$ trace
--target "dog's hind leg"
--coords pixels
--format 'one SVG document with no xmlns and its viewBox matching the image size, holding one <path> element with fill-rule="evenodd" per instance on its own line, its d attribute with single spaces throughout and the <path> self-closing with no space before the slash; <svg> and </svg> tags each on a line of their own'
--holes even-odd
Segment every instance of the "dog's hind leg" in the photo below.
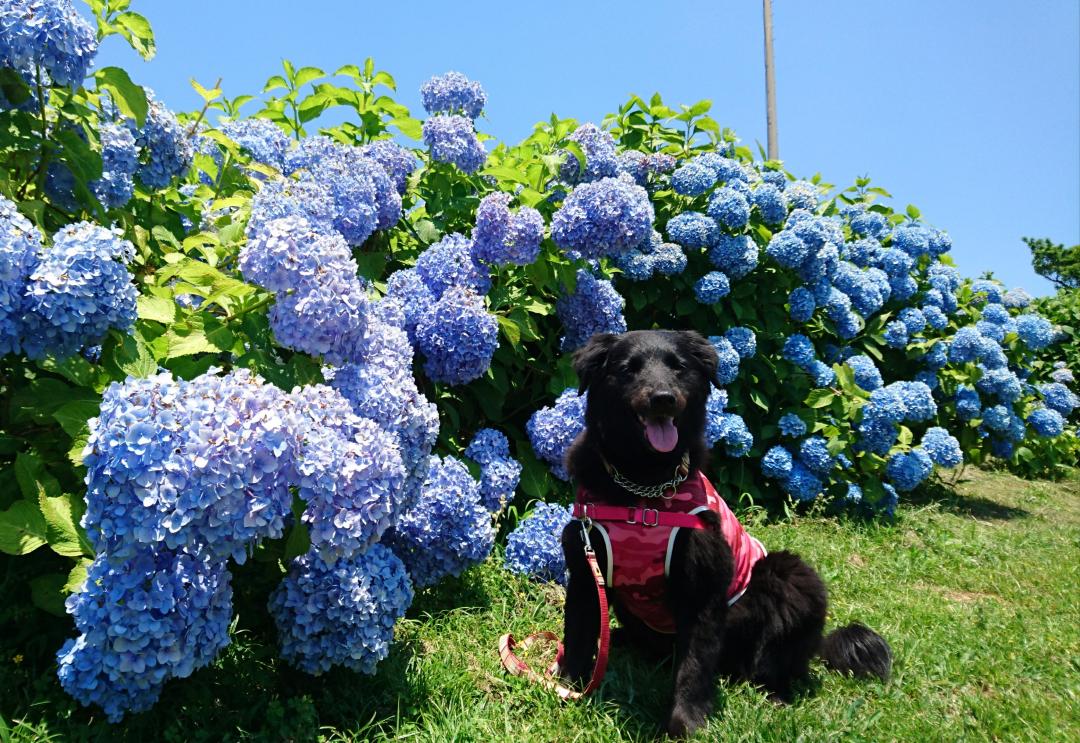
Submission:
<svg viewBox="0 0 1080 743">
<path fill-rule="evenodd" d="M 566 595 L 563 643 L 564 647 L 561 674 L 566 680 L 579 684 L 585 682 L 592 669 L 600 632 L 599 619 L 599 600 L 593 574 L 586 558 L 580 522 L 572 520 L 563 530 L 562 543 L 569 576 Z M 602 571 L 606 562 L 606 555 L 598 555 Z"/>
</svg>

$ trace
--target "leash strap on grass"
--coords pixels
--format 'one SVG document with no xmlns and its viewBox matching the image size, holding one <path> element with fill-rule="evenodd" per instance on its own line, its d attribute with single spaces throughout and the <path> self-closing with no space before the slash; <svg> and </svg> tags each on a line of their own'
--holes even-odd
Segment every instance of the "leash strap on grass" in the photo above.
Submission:
<svg viewBox="0 0 1080 743">
<path fill-rule="evenodd" d="M 558 681 L 558 675 L 564 652 L 564 648 L 555 634 L 547 630 L 530 634 L 518 644 L 510 633 L 503 635 L 498 643 L 502 665 L 511 675 L 523 676 L 554 691 L 563 699 L 578 699 L 591 693 L 599 687 L 606 671 L 610 642 L 610 625 L 604 579 L 593 550 L 586 546 L 586 557 L 592 571 L 597 590 L 599 603 L 600 637 L 596 660 L 591 678 L 583 691 L 579 692 L 569 688 Z M 539 641 L 559 643 L 556 661 L 541 676 L 515 654 L 515 648 L 524 651 Z"/>
</svg>

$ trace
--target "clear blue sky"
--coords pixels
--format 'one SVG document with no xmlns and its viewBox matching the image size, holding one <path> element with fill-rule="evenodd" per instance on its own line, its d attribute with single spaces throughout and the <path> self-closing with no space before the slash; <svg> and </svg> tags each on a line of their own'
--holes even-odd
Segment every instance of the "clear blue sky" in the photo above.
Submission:
<svg viewBox="0 0 1080 743">
<path fill-rule="evenodd" d="M 780 152 L 789 170 L 801 176 L 821 172 L 827 181 L 846 186 L 861 174 L 893 193 L 897 205 L 918 204 L 926 220 L 951 232 L 955 259 L 967 276 L 990 270 L 1007 283 L 1043 295 L 1051 286 L 1033 273 L 1021 236 L 1047 236 L 1070 245 L 1080 243 L 1080 4 L 1075 0 L 995 1 L 774 0 Z M 647 95 L 658 90 L 670 105 L 711 98 L 715 117 L 752 146 L 765 140 L 761 0 L 574 2 L 352 2 L 344 0 L 135 0 L 132 8 L 148 16 L 157 33 L 159 56 L 145 65 L 116 38 L 105 43 L 97 64 L 122 64 L 173 108 L 190 110 L 200 103 L 187 81 L 192 77 L 209 86 L 221 75 L 227 96 L 258 92 L 284 59 L 329 70 L 370 57 L 398 79 L 400 100 L 421 117 L 418 88 L 430 75 L 457 69 L 484 84 L 490 102 L 480 128 L 504 140 L 517 141 L 551 113 L 597 122 L 632 92 Z"/>
</svg>

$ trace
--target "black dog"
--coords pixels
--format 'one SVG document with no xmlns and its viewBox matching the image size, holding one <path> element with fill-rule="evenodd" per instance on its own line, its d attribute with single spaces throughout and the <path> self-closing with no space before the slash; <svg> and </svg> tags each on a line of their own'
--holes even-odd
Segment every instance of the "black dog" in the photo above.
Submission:
<svg viewBox="0 0 1080 743">
<path fill-rule="evenodd" d="M 702 725 L 711 709 L 717 674 L 758 684 L 777 702 L 790 702 L 794 685 L 808 676 L 810 660 L 819 654 L 836 671 L 888 679 L 892 654 L 885 640 L 861 624 L 852 624 L 823 638 L 828 593 L 819 575 L 792 552 L 772 552 L 754 564 L 747 591 L 730 606 L 726 595 L 734 572 L 732 552 L 713 512 L 698 514 L 708 529 L 679 529 L 671 550 L 665 599 L 674 621 L 675 678 L 674 700 L 667 724 L 668 734 L 683 737 Z M 670 481 L 687 454 L 691 475 L 704 467 L 707 455 L 704 434 L 706 401 L 719 361 L 711 344 L 696 332 L 636 331 L 620 335 L 598 334 L 574 355 L 574 364 L 582 390 L 588 390 L 586 428 L 568 452 L 567 465 L 578 485 L 605 502 L 633 506 L 642 502 L 614 480 L 649 486 Z M 563 531 L 562 542 L 569 574 L 565 612 L 563 677 L 580 685 L 592 670 L 599 632 L 598 594 L 585 555 L 582 523 L 574 520 Z M 660 634 L 627 610 L 609 588 L 609 597 L 622 626 L 616 633 L 616 642 L 648 649 L 671 646 L 672 636 Z M 606 553 L 598 549 L 601 570 L 607 574 Z M 599 541 L 596 528 L 590 532 L 593 544 Z"/>
</svg>

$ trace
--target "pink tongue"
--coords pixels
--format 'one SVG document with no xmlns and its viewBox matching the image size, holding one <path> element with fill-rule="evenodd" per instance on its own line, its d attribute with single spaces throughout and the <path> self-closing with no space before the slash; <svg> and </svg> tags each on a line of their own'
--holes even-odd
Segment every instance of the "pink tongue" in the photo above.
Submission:
<svg viewBox="0 0 1080 743">
<path fill-rule="evenodd" d="M 678 432 L 671 418 L 666 418 L 661 421 L 647 421 L 645 425 L 646 427 L 646 436 L 651 446 L 658 451 L 663 452 L 669 452 L 676 446 L 678 438 Z"/>
</svg>

